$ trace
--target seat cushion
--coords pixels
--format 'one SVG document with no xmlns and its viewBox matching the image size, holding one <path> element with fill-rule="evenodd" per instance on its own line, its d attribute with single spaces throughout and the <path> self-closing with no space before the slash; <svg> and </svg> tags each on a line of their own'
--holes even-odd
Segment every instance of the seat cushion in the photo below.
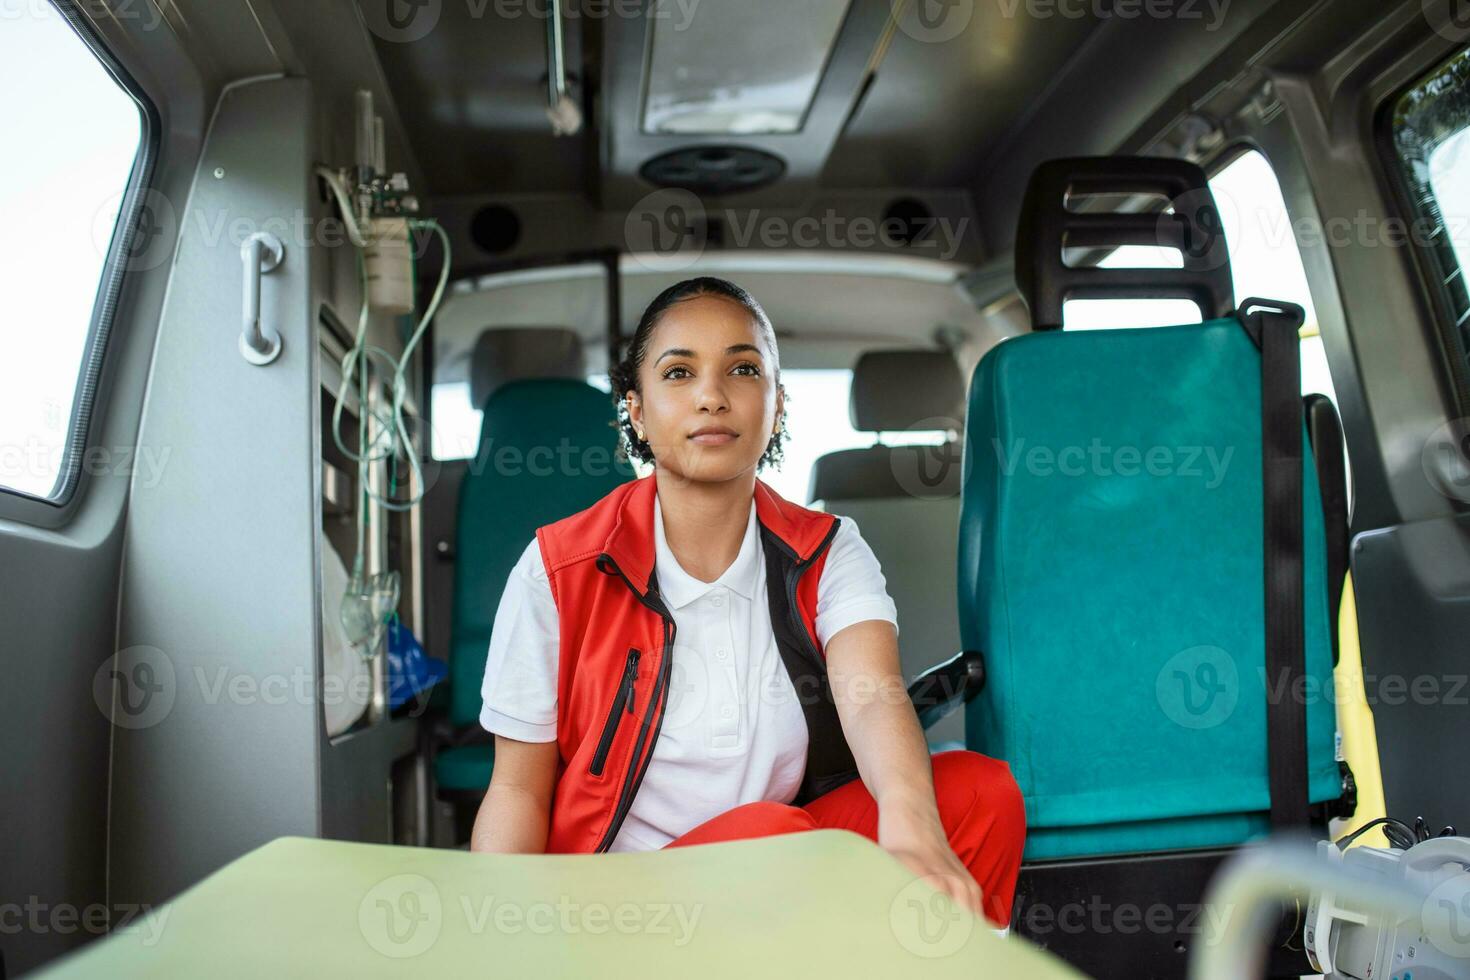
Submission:
<svg viewBox="0 0 1470 980">
<path fill-rule="evenodd" d="M 966 713 L 969 747 L 1008 761 L 1024 793 L 1031 834 L 1027 855 L 1052 857 L 1236 843 L 1260 824 L 1252 817 L 1268 810 L 1259 354 L 1236 320 L 1166 328 L 1033 334 L 1002 342 L 978 365 L 969 400 L 959 563 L 960 622 L 963 647 L 985 651 L 989 681 Z M 1314 803 L 1339 796 L 1323 522 L 1310 451 L 1304 457 L 1305 634 L 1309 796 Z"/>
</svg>

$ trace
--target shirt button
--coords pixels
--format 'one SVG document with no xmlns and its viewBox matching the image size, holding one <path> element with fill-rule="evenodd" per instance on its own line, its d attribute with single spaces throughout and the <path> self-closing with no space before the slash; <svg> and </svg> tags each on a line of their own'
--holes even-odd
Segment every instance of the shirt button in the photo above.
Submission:
<svg viewBox="0 0 1470 980">
<path fill-rule="evenodd" d="M 716 594 L 711 597 L 711 605 L 717 608 L 723 606 L 724 602 L 723 596 Z"/>
<path fill-rule="evenodd" d="M 727 659 L 728 655 L 728 651 L 721 649 L 716 651 L 716 655 L 719 660 L 723 660 Z"/>
<path fill-rule="evenodd" d="M 730 718 L 734 716 L 735 710 L 733 706 L 728 705 L 723 708 L 721 713 L 723 718 Z"/>
</svg>

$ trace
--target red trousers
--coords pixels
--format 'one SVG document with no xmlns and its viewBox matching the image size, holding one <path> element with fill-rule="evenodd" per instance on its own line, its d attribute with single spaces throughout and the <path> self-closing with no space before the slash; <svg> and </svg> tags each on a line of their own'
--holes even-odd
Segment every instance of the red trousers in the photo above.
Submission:
<svg viewBox="0 0 1470 980">
<path fill-rule="evenodd" d="M 932 770 L 939 815 L 951 848 L 981 888 L 986 916 L 998 927 L 1008 926 L 1025 837 L 1025 813 L 1021 794 L 1007 764 L 971 751 L 955 750 L 932 755 Z M 735 807 L 702 823 L 665 846 L 672 847 L 760 837 L 818 829 L 847 829 L 877 842 L 878 806 L 862 780 L 854 780 L 799 807 L 770 801 L 755 802 Z"/>
</svg>

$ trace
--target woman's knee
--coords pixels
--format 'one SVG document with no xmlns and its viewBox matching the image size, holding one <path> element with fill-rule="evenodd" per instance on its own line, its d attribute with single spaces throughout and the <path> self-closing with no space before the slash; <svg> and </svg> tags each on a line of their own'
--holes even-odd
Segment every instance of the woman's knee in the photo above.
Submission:
<svg viewBox="0 0 1470 980">
<path fill-rule="evenodd" d="M 1023 795 L 1007 763 L 969 750 L 955 750 L 939 753 L 931 758 L 937 797 L 942 801 L 948 800 L 963 811 L 977 812 L 1020 835 L 1025 835 L 1026 819 Z"/>
<path fill-rule="evenodd" d="M 816 824 L 812 816 L 800 807 L 772 801 L 757 801 L 736 807 L 729 811 L 731 818 L 750 828 L 759 830 L 763 836 L 814 829 Z"/>
<path fill-rule="evenodd" d="M 734 807 L 700 824 L 666 846 L 671 847 L 764 837 L 816 829 L 816 823 L 810 814 L 798 807 L 771 801 L 757 801 Z"/>
</svg>

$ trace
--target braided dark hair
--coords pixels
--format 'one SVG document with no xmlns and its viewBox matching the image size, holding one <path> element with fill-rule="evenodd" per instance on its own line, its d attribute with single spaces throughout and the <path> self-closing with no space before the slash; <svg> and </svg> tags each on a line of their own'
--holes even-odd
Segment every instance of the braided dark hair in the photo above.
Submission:
<svg viewBox="0 0 1470 980">
<path fill-rule="evenodd" d="M 757 324 L 775 363 L 775 380 L 780 390 L 780 377 L 774 328 L 761 305 L 747 290 L 726 280 L 713 277 L 698 277 L 681 281 L 663 290 L 647 307 L 629 343 L 624 358 L 610 370 L 609 374 L 620 434 L 620 452 L 627 457 L 651 464 L 654 458 L 648 442 L 637 437 L 625 402 L 628 391 L 639 391 L 638 377 L 653 329 L 668 310 L 679 302 L 705 295 L 722 296 L 738 303 L 748 311 Z M 758 471 L 768 465 L 779 467 L 784 458 L 784 444 L 787 434 L 784 400 L 778 430 L 773 434 L 757 465 Z"/>
</svg>

